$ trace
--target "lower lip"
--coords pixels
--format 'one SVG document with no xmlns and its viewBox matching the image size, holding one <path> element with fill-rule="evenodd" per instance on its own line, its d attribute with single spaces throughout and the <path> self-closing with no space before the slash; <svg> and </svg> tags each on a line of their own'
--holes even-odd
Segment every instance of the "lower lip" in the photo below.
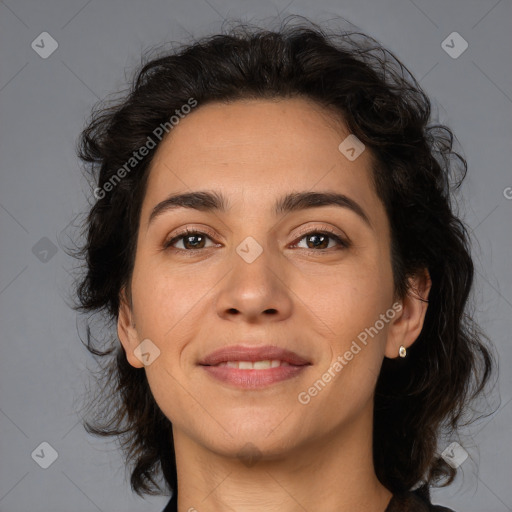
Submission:
<svg viewBox="0 0 512 512">
<path fill-rule="evenodd" d="M 291 366 L 281 366 L 273 368 L 257 370 L 253 369 L 243 370 L 222 366 L 202 366 L 211 376 L 223 382 L 228 383 L 241 388 L 248 389 L 255 389 L 265 387 L 295 377 L 305 370 L 310 365 Z"/>
</svg>

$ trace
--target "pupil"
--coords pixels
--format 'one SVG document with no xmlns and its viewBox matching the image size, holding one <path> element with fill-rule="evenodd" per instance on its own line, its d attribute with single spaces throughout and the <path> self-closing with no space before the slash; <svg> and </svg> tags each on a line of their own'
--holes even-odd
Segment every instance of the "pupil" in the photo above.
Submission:
<svg viewBox="0 0 512 512">
<path fill-rule="evenodd" d="M 310 235 L 309 239 L 317 239 L 317 242 L 319 239 L 323 239 L 318 245 L 315 241 L 314 243 L 313 241 L 314 247 L 318 247 L 325 242 L 326 239 L 327 241 L 327 237 L 324 235 Z"/>
<path fill-rule="evenodd" d="M 190 240 L 195 238 L 198 239 L 204 238 L 200 235 L 190 235 L 186 237 L 187 243 L 188 243 L 194 247 L 196 248 L 198 244 L 201 244 L 201 241 L 200 241 L 197 243 L 192 242 L 191 244 L 190 244 Z"/>
</svg>

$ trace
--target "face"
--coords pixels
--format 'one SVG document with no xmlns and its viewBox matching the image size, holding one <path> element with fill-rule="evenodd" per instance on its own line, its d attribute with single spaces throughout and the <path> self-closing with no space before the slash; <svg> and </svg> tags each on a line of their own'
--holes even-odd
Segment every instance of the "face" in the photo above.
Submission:
<svg viewBox="0 0 512 512">
<path fill-rule="evenodd" d="M 132 306 L 122 303 L 117 331 L 131 365 L 145 369 L 154 398 L 173 425 L 174 431 L 219 454 L 234 455 L 250 441 L 265 457 L 300 448 L 340 430 L 369 410 L 383 357 L 397 357 L 399 345 L 409 346 L 421 331 L 422 311 L 394 298 L 390 251 L 390 228 L 385 210 L 371 183 L 371 156 L 368 150 L 349 160 L 338 147 L 350 132 L 326 110 L 305 99 L 257 100 L 200 106 L 182 120 L 161 143 L 152 162 L 141 213 L 134 270 L 131 284 Z M 176 195 L 205 192 L 222 199 L 215 209 L 214 200 L 176 201 Z M 233 361 L 275 360 L 250 369 Z M 317 194 L 316 201 L 294 201 L 300 194 Z M 207 357 L 226 348 L 215 360 Z M 136 354 L 145 353 L 145 365 Z"/>
</svg>

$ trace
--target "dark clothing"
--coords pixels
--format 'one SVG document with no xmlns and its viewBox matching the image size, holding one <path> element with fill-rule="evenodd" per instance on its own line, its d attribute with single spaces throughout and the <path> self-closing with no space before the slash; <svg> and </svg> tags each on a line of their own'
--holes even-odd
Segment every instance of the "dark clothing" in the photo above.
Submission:
<svg viewBox="0 0 512 512">
<path fill-rule="evenodd" d="M 411 492 L 407 492 L 399 494 L 394 494 L 390 502 L 384 512 L 454 512 L 453 510 L 439 505 L 434 505 L 431 503 L 430 494 L 428 489 L 422 488 Z"/>
<path fill-rule="evenodd" d="M 393 496 L 384 512 L 454 512 L 453 510 L 442 506 L 432 504 L 430 498 L 429 491 L 423 488 L 418 490 L 393 495 Z M 162 512 L 177 512 L 177 503 L 173 496 Z"/>
</svg>

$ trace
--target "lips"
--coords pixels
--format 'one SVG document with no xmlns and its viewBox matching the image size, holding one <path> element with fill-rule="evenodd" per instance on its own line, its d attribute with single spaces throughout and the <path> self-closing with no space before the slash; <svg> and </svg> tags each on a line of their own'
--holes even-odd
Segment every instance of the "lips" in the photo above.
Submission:
<svg viewBox="0 0 512 512">
<path fill-rule="evenodd" d="M 215 366 L 222 363 L 235 362 L 252 362 L 250 363 L 265 361 L 280 361 L 282 366 L 283 363 L 293 366 L 305 366 L 312 363 L 292 351 L 270 345 L 259 347 L 248 347 L 240 345 L 220 348 L 206 356 L 206 357 L 198 363 L 203 366 Z"/>
<path fill-rule="evenodd" d="M 299 376 L 305 372 L 312 363 L 292 351 L 269 345 L 260 347 L 236 345 L 219 349 L 206 356 L 198 365 L 212 378 L 228 386 L 246 390 L 253 390 L 262 389 Z"/>
</svg>

